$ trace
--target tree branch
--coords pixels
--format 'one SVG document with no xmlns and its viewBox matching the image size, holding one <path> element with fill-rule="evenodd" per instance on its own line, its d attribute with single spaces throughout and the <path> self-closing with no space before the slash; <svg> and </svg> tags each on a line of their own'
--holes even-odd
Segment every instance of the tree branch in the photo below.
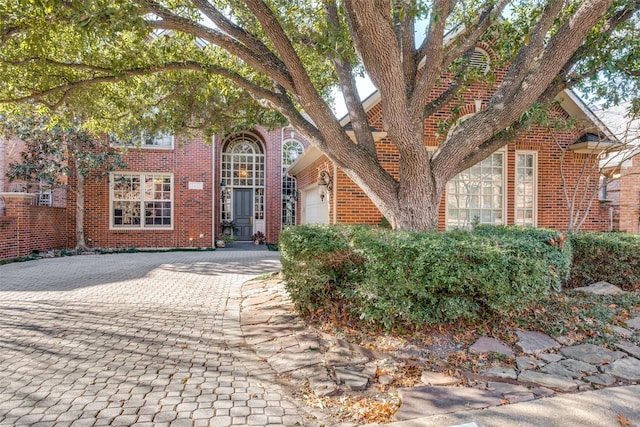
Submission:
<svg viewBox="0 0 640 427">
<path fill-rule="evenodd" d="M 30 100 L 41 100 L 49 95 L 53 95 L 100 83 L 116 83 L 132 77 L 150 74 L 157 74 L 170 71 L 201 71 L 226 78 L 245 90 L 257 99 L 265 99 L 275 103 L 283 101 L 279 95 L 253 83 L 235 72 L 221 67 L 205 66 L 194 61 L 166 63 L 160 66 L 129 69 L 113 75 L 95 76 L 42 90 L 34 90 L 30 95 L 1 100 L 0 103 L 21 102 L 26 102 Z M 47 63 L 66 68 L 89 70 L 104 70 L 99 67 L 83 64 L 69 64 L 47 59 Z M 11 61 L 2 63 L 14 65 Z"/>
<path fill-rule="evenodd" d="M 434 86 L 441 78 L 443 67 L 442 67 L 444 55 L 444 33 L 446 21 L 452 10 L 454 2 L 450 0 L 435 0 L 426 39 L 421 52 L 427 60 L 422 69 L 420 74 L 411 76 L 411 80 L 415 79 L 415 88 L 410 95 L 410 110 L 416 114 L 420 114 L 424 108 L 430 92 Z M 413 58 L 412 63 L 417 64 L 421 59 Z"/>
<path fill-rule="evenodd" d="M 471 49 L 474 48 L 482 36 L 496 19 L 498 19 L 504 8 L 509 4 L 511 0 L 500 0 L 495 5 L 491 5 L 486 8 L 480 13 L 476 22 L 463 30 L 460 34 L 456 35 L 449 43 L 450 48 L 445 55 L 443 62 L 443 67 L 448 67 L 451 63 Z M 422 47 L 421 52 L 426 48 Z"/>
<path fill-rule="evenodd" d="M 377 0 L 373 6 L 370 2 L 365 2 L 354 0 L 345 0 L 344 6 L 354 45 L 359 54 L 370 77 L 382 96 L 383 102 L 400 107 L 406 104 L 407 96 L 406 90 L 407 88 L 402 65 L 400 48 L 397 43 L 391 43 L 390 40 L 396 40 L 396 35 L 389 17 L 391 11 L 389 2 L 385 0 Z"/>
<path fill-rule="evenodd" d="M 346 60 L 341 49 L 336 54 L 331 57 L 338 77 L 353 129 L 357 143 L 367 149 L 372 156 L 377 157 L 377 153 L 374 140 L 368 124 L 368 119 L 357 90 L 352 67 L 348 60 Z M 328 24 L 337 32 L 340 27 L 337 6 L 335 0 L 327 0 L 325 3 L 325 13 Z"/>
<path fill-rule="evenodd" d="M 257 37 L 234 23 L 226 17 L 208 1 L 204 0 L 190 0 L 196 7 L 220 29 L 246 46 L 250 49 L 266 57 L 271 56 L 274 61 L 278 57 L 266 47 L 267 46 Z"/>
<path fill-rule="evenodd" d="M 434 114 L 440 110 L 449 102 L 453 99 L 458 91 L 462 86 L 462 82 L 461 78 L 456 78 L 447 88 L 447 89 L 434 100 L 426 104 L 425 104 L 423 112 L 423 119 L 428 117 Z"/>
<path fill-rule="evenodd" d="M 290 91 L 296 93 L 292 78 L 283 62 L 273 54 L 264 54 L 259 51 L 255 51 L 245 45 L 216 29 L 210 28 L 175 14 L 153 0 L 141 0 L 146 7 L 148 11 L 158 16 L 162 20 L 149 20 L 149 24 L 152 28 L 179 31 L 199 37 L 225 50 L 245 62 L 252 67 L 282 85 Z"/>
</svg>

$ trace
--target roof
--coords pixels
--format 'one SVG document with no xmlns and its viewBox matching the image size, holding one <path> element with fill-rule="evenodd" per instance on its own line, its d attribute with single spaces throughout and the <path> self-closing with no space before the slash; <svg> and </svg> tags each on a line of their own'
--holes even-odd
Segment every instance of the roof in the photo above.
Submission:
<svg viewBox="0 0 640 427">
<path fill-rule="evenodd" d="M 601 168 L 605 170 L 613 170 L 623 165 L 626 161 L 640 153 L 640 118 L 637 116 L 629 116 L 629 110 L 631 106 L 630 102 L 626 102 L 621 104 L 604 109 L 600 109 L 594 110 L 594 114 L 606 125 L 626 149 L 610 154 L 605 158 L 601 160 Z"/>
</svg>

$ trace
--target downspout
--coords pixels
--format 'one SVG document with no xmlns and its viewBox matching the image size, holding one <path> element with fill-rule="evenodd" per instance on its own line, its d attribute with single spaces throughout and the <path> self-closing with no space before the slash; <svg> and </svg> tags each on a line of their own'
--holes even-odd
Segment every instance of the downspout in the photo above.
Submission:
<svg viewBox="0 0 640 427">
<path fill-rule="evenodd" d="M 338 184 L 337 177 L 338 169 L 336 164 L 334 162 L 333 173 L 333 196 L 332 194 L 333 203 L 332 201 L 333 207 L 333 219 L 332 223 L 335 224 L 337 223 L 337 196 L 338 190 L 337 192 Z"/>
<path fill-rule="evenodd" d="M 0 193 L 4 192 L 6 191 L 5 184 L 5 152 L 6 152 L 5 148 L 7 141 L 4 137 L 0 141 Z M 4 216 L 5 212 L 5 205 L 4 198 L 0 196 L 0 216 Z"/>
<path fill-rule="evenodd" d="M 216 136 L 212 134 L 212 231 L 212 238 L 211 247 L 214 248 L 216 247 L 216 223 L 215 219 L 216 215 L 216 200 L 219 195 L 217 190 L 215 178 L 216 164 Z"/>
<path fill-rule="evenodd" d="M 610 220 L 609 226 L 609 230 L 610 232 L 613 231 L 613 209 L 611 206 L 609 209 L 609 222 Z"/>
</svg>

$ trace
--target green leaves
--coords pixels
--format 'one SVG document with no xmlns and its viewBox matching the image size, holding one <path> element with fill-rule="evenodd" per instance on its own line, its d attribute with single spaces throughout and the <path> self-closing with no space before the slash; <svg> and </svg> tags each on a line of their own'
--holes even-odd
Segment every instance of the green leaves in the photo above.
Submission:
<svg viewBox="0 0 640 427">
<path fill-rule="evenodd" d="M 78 125 L 70 127 L 57 123 L 48 117 L 39 115 L 28 115 L 24 114 L 13 118 L 6 118 L 2 121 L 4 136 L 8 138 L 17 138 L 25 142 L 25 149 L 21 154 L 20 162 L 9 164 L 7 175 L 10 180 L 23 180 L 29 183 L 47 182 L 51 184 L 57 184 L 65 181 L 65 176 L 69 176 L 74 170 L 79 174 L 85 176 L 92 174 L 99 176 L 117 168 L 124 168 L 119 152 L 109 148 L 107 141 L 96 138 L 86 131 L 81 129 Z"/>
<path fill-rule="evenodd" d="M 418 328 L 426 324 L 448 323 L 459 319 L 476 320 L 498 313 L 512 313 L 538 303 L 554 289 L 558 290 L 568 276 L 571 257 L 570 245 L 553 246 L 548 241 L 559 238 L 559 233 L 548 230 L 507 227 L 481 227 L 471 233 L 465 231 L 406 233 L 361 226 L 297 226 L 283 231 L 279 239 L 286 286 L 298 310 L 307 315 L 331 310 L 336 307 L 347 307 L 352 318 L 390 330 L 408 326 Z"/>
</svg>

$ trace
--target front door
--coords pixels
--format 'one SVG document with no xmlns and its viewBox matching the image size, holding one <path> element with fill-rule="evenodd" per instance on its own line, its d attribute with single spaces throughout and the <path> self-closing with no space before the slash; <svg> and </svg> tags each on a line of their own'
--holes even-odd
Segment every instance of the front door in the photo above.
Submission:
<svg viewBox="0 0 640 427">
<path fill-rule="evenodd" d="M 253 212 L 253 189 L 233 189 L 234 208 L 233 210 L 234 216 L 233 220 L 236 226 L 236 229 L 234 233 L 235 239 L 239 241 L 249 241 L 252 237 L 253 226 L 252 222 Z"/>
</svg>

